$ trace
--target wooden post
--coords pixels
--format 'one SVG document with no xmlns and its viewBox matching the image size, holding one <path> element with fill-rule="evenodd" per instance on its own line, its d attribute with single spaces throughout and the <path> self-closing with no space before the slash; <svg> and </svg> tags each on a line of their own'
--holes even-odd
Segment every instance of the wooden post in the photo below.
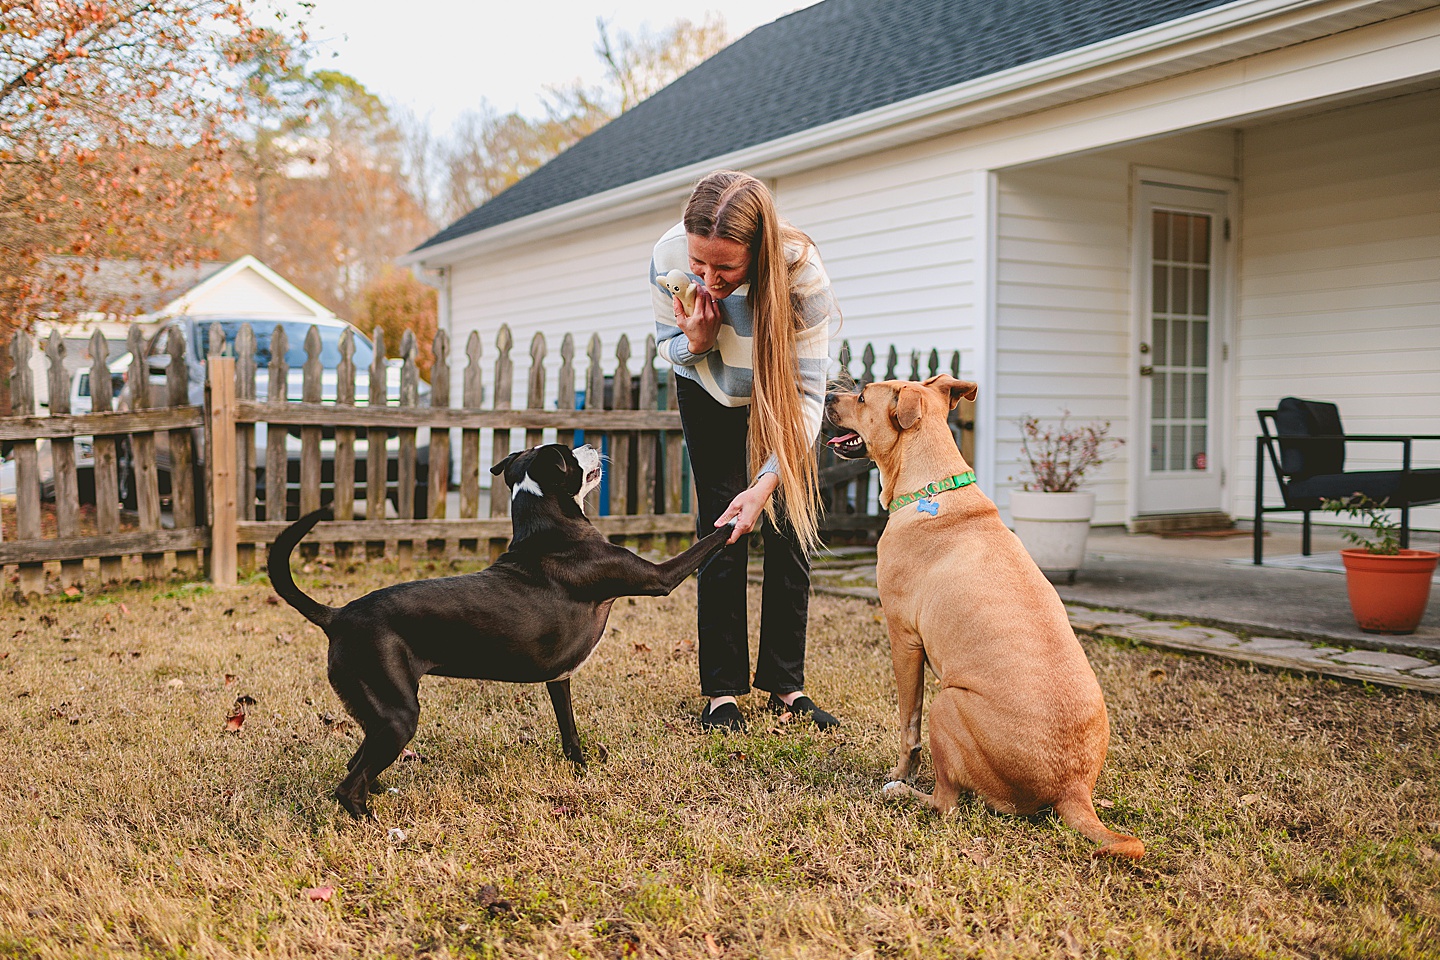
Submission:
<svg viewBox="0 0 1440 960">
<path fill-rule="evenodd" d="M 266 472 L 265 517 L 266 521 L 280 521 L 288 518 L 287 503 L 288 467 L 287 442 L 288 430 L 286 424 L 269 422 L 266 431 Z M 268 369 L 267 403 L 285 403 L 288 399 L 288 336 L 283 325 L 276 324 L 270 336 L 270 361 Z"/>
<path fill-rule="evenodd" d="M 299 478 L 299 513 L 303 516 L 321 507 L 321 427 L 308 425 L 301 428 L 301 454 Z M 302 370 L 302 402 L 318 404 L 322 399 L 322 341 L 318 326 L 313 323 L 307 332 L 304 344 L 306 357 Z M 302 558 L 312 559 L 318 555 L 319 545 L 312 541 L 300 544 Z"/>
<path fill-rule="evenodd" d="M 508 324 L 502 324 L 497 335 L 497 356 L 495 366 L 495 383 L 492 410 L 512 409 L 513 381 L 513 361 L 510 355 L 513 344 L 513 336 Z M 504 517 L 509 515 L 508 488 L 501 477 L 494 477 L 491 484 L 490 517 Z M 510 428 L 497 428 L 492 431 L 492 451 L 491 464 L 500 463 L 510 452 Z M 490 560 L 496 560 L 504 548 L 505 539 L 491 539 L 490 544 Z"/>
<path fill-rule="evenodd" d="M 526 409 L 539 410 L 544 409 L 546 373 L 544 363 L 547 352 L 547 345 L 543 333 L 537 332 L 532 339 L 530 351 L 531 364 L 528 376 Z M 528 429 L 525 433 L 524 449 L 532 448 L 544 443 L 544 431 L 540 429 Z"/>
<path fill-rule="evenodd" d="M 604 375 L 601 358 L 602 344 L 600 336 L 597 332 L 591 336 L 587 350 L 588 360 L 584 409 L 589 410 L 605 410 L 604 397 Z M 602 513 L 599 486 L 587 496 L 585 511 L 591 517 L 598 516 Z M 586 430 L 585 441 L 598 452 L 605 453 L 605 432 L 596 430 Z"/>
<path fill-rule="evenodd" d="M 664 433 L 665 463 L 664 497 L 661 509 L 667 514 L 685 514 L 685 482 L 684 459 L 686 455 L 683 430 L 674 430 Z M 678 410 L 678 384 L 679 376 L 671 365 L 667 372 L 667 387 L 666 410 Z M 667 538 L 667 554 L 674 554 L 678 549 L 683 538 L 680 534 L 669 534 Z"/>
<path fill-rule="evenodd" d="M 237 493 L 240 519 L 252 521 L 257 519 L 256 425 L 251 423 L 237 425 L 236 442 Z M 235 373 L 235 396 L 237 400 L 254 400 L 256 396 L 256 342 L 252 325 L 243 322 L 234 339 Z M 256 550 L 253 544 L 243 544 L 237 550 L 239 568 L 249 570 L 255 567 Z"/>
<path fill-rule="evenodd" d="M 661 512 L 656 498 L 655 483 L 660 433 L 647 431 L 634 433 L 637 448 L 636 465 L 636 499 L 632 506 L 633 512 L 641 514 L 653 514 Z M 648 334 L 646 340 L 644 359 L 640 372 L 637 408 L 648 412 L 657 410 L 658 398 L 658 388 L 654 364 L 657 354 L 656 342 L 653 334 Z M 640 549 L 650 550 L 654 544 L 654 536 L 647 535 L 640 537 Z"/>
<path fill-rule="evenodd" d="M 233 586 L 237 583 L 238 560 L 238 519 L 235 405 L 235 358 L 211 355 L 207 361 L 207 372 L 210 395 L 211 476 L 212 518 L 210 560 L 210 580 L 218 586 Z"/>
<path fill-rule="evenodd" d="M 627 430 L 610 433 L 611 476 L 608 486 L 609 500 L 609 514 L 613 516 L 632 514 L 628 493 L 631 476 L 631 451 L 633 434 Z M 632 384 L 628 364 L 631 354 L 631 349 L 628 335 L 622 334 L 617 342 L 615 371 L 612 380 L 612 410 L 634 410 Z"/>
<path fill-rule="evenodd" d="M 383 428 L 368 428 L 366 432 L 366 519 L 370 521 L 382 520 L 386 518 L 387 456 L 387 431 Z M 384 409 L 388 404 L 388 377 L 384 331 L 376 325 L 372 331 L 373 356 L 370 368 L 366 402 L 370 409 Z M 367 557 L 375 558 L 384 556 L 385 540 L 368 540 L 366 549 Z"/>
<path fill-rule="evenodd" d="M 397 492 L 396 496 L 398 517 L 412 521 L 416 515 L 415 495 L 418 477 L 417 468 L 417 430 L 413 428 L 400 428 L 398 432 Z M 399 404 L 402 409 L 413 410 L 418 406 L 419 374 L 416 360 L 417 346 L 412 330 L 406 329 L 402 337 L 400 348 L 402 363 Z M 402 569 L 410 567 L 413 561 L 413 540 L 403 538 L 397 542 L 396 556 Z"/>
<path fill-rule="evenodd" d="M 354 443 L 356 431 L 352 425 L 335 428 L 334 479 L 334 494 L 333 507 L 335 519 L 339 521 L 353 520 L 355 503 L 355 458 Z M 355 348 L 353 331 L 347 327 L 342 333 L 339 347 L 340 359 L 337 369 L 336 409 L 347 414 L 355 404 L 355 389 L 356 369 L 354 361 Z M 351 558 L 353 546 L 350 542 L 337 542 L 332 546 L 337 560 Z"/>
<path fill-rule="evenodd" d="M 38 540 L 42 534 L 38 452 L 36 441 L 23 441 L 14 442 L 13 450 L 16 463 L 16 500 L 17 540 Z M 12 338 L 11 351 L 14 363 L 11 374 L 12 416 L 35 416 L 34 376 L 31 369 L 32 343 L 30 335 L 18 330 Z M 44 569 L 41 563 L 21 563 L 19 567 L 19 592 L 23 595 L 44 593 Z"/>
<path fill-rule="evenodd" d="M 68 437 L 51 439 L 52 468 L 58 539 L 79 537 L 79 500 L 74 440 Z M 65 415 L 70 413 L 70 379 L 65 366 L 66 346 L 58 331 L 52 330 L 46 349 L 49 364 L 48 377 L 51 415 Z M 68 560 L 61 563 L 61 585 L 67 588 L 84 580 L 84 560 Z"/>
<path fill-rule="evenodd" d="M 140 531 L 153 532 L 161 530 L 161 517 L 155 437 L 154 433 L 149 431 L 132 434 L 132 477 L 138 510 Z M 127 344 L 133 359 L 127 376 L 131 411 L 151 409 L 151 399 L 148 351 L 143 332 L 138 325 L 131 325 Z M 147 579 L 158 579 L 163 572 L 163 553 L 144 553 L 142 557 L 144 574 Z"/>
<path fill-rule="evenodd" d="M 194 528 L 204 520 L 199 516 L 195 478 L 194 438 L 190 427 L 169 431 L 167 438 L 171 463 L 171 504 L 172 522 L 175 529 Z M 187 345 L 178 325 L 170 327 L 166 344 L 169 357 L 167 372 L 168 407 L 178 407 L 190 405 Z M 176 567 L 187 577 L 195 575 L 199 569 L 199 557 L 194 550 L 176 551 Z"/>
<path fill-rule="evenodd" d="M 461 429 L 460 501 L 459 510 L 461 519 L 478 519 L 479 503 L 479 469 L 480 429 Z M 483 387 L 480 361 L 482 354 L 482 344 L 478 331 L 471 330 L 465 350 L 468 361 L 463 373 L 462 405 L 466 409 L 479 410 L 483 405 Z M 460 551 L 476 551 L 479 541 L 466 539 L 459 542 Z"/>
<path fill-rule="evenodd" d="M 115 437 L 96 435 L 93 441 L 93 463 L 96 510 L 97 534 L 102 536 L 120 533 L 120 502 L 117 472 L 117 446 Z M 111 412 L 113 403 L 113 392 L 108 363 L 109 345 L 101 331 L 95 330 L 90 341 L 91 363 L 90 388 L 93 413 Z M 122 557 L 100 557 L 100 579 L 102 583 L 116 582 L 122 578 Z"/>
<path fill-rule="evenodd" d="M 450 464 L 450 432 L 448 428 L 432 427 L 429 431 L 429 452 L 427 514 L 429 518 L 444 519 L 448 516 L 447 504 Z M 432 353 L 430 406 L 432 410 L 450 409 L 450 393 L 449 338 L 445 330 L 438 330 L 433 342 Z M 447 548 L 447 540 L 437 539 L 428 543 L 430 555 L 445 555 Z"/>
</svg>

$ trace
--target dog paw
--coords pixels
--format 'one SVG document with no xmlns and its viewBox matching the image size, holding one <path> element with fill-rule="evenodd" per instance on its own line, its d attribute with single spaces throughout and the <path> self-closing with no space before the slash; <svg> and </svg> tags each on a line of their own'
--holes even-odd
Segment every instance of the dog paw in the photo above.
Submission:
<svg viewBox="0 0 1440 960">
<path fill-rule="evenodd" d="M 883 785 L 881 789 L 881 795 L 888 797 L 904 796 L 908 791 L 908 788 L 906 784 L 898 780 L 894 780 Z"/>
</svg>

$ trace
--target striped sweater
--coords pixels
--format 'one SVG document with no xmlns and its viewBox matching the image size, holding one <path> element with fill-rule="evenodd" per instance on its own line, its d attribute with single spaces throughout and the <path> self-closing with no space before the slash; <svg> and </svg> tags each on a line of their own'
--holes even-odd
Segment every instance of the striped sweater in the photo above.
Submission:
<svg viewBox="0 0 1440 960">
<path fill-rule="evenodd" d="M 673 297 L 657 280 L 677 267 L 698 284 L 698 278 L 690 273 L 686 235 L 682 223 L 668 230 L 655 246 L 650 269 L 651 290 L 656 323 L 657 353 L 673 365 L 677 374 L 698 382 L 715 401 L 732 408 L 751 404 L 753 389 L 753 364 L 752 355 L 753 315 L 747 299 L 749 284 L 744 284 L 718 303 L 722 320 L 714 347 L 698 356 L 690 351 L 687 336 L 674 324 Z M 830 325 L 841 317 L 828 278 L 815 247 L 811 246 L 808 262 L 797 279 L 795 296 L 804 328 L 796 343 L 799 366 L 798 390 L 802 393 L 806 429 L 811 439 L 819 435 L 823 417 L 824 392 L 830 363 L 828 356 Z M 778 464 L 772 455 L 760 473 L 778 473 Z"/>
</svg>

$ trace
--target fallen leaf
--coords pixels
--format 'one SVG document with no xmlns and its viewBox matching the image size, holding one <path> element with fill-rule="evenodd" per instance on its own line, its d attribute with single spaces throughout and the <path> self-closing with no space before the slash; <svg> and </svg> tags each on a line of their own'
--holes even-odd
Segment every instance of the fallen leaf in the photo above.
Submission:
<svg viewBox="0 0 1440 960">
<path fill-rule="evenodd" d="M 639 642 L 635 642 L 633 645 L 636 653 L 650 652 L 652 648 L 647 643 Z"/>
<path fill-rule="evenodd" d="M 301 894 L 310 901 L 329 902 L 334 894 L 335 890 L 332 886 L 326 885 L 307 888 Z"/>
<path fill-rule="evenodd" d="M 1168 676 L 1167 672 L 1164 668 L 1157 667 L 1149 671 L 1149 679 L 1156 682 L 1165 682 Z"/>
<path fill-rule="evenodd" d="M 277 605 L 281 602 L 279 597 L 273 594 L 266 597 L 265 602 L 270 605 Z"/>
<path fill-rule="evenodd" d="M 224 728 L 226 732 L 233 733 L 239 733 L 246 719 L 246 713 L 243 707 L 237 703 L 228 717 Z"/>
<path fill-rule="evenodd" d="M 237 680 L 237 676 L 233 674 L 225 674 L 224 679 L 224 686 L 228 688 L 233 685 Z"/>
<path fill-rule="evenodd" d="M 1059 932 L 1058 937 L 1067 954 L 1072 957 L 1079 957 L 1083 956 L 1083 951 L 1078 940 L 1072 932 L 1063 929 Z"/>
<path fill-rule="evenodd" d="M 181 689 L 184 685 L 184 681 L 179 678 L 175 678 L 168 681 L 166 686 L 175 689 Z"/>
<path fill-rule="evenodd" d="M 415 751 L 407 747 L 403 749 L 399 758 L 401 762 L 413 761 L 414 762 L 420 762 L 423 758 Z"/>
<path fill-rule="evenodd" d="M 711 957 L 722 957 L 723 951 L 712 934 L 706 933 L 704 938 L 707 951 Z"/>
<path fill-rule="evenodd" d="M 236 702 L 237 706 L 242 706 L 247 707 L 256 705 L 258 701 L 250 695 L 246 694 L 237 698 Z"/>
<path fill-rule="evenodd" d="M 392 828 L 388 831 L 387 838 L 393 843 L 399 843 L 404 841 L 407 837 L 406 831 L 400 828 Z"/>
<path fill-rule="evenodd" d="M 1114 802 L 1108 799 L 1100 799 L 1095 802 L 1095 806 L 1105 809 L 1110 809 L 1114 807 Z"/>
<path fill-rule="evenodd" d="M 119 605 L 120 612 L 124 615 L 128 615 L 129 612 L 128 607 L 125 603 L 121 602 Z"/>
<path fill-rule="evenodd" d="M 81 595 L 81 590 L 72 584 L 64 589 L 64 595 L 71 597 L 75 597 Z"/>
<path fill-rule="evenodd" d="M 576 811 L 571 807 L 567 805 L 562 804 L 553 807 L 551 811 L 552 815 L 558 817 L 572 817 L 576 815 Z"/>
<path fill-rule="evenodd" d="M 1255 793 L 1251 793 L 1242 796 L 1239 801 L 1241 805 L 1246 806 L 1251 805 L 1261 800 L 1261 796 Z"/>
</svg>

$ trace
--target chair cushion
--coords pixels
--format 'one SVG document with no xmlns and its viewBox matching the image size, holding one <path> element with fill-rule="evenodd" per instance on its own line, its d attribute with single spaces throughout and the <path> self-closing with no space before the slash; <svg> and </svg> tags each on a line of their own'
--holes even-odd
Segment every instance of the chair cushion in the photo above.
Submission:
<svg viewBox="0 0 1440 960">
<path fill-rule="evenodd" d="M 1287 397 L 1277 403 L 1275 422 L 1281 450 L 1281 470 L 1287 477 L 1304 478 L 1344 472 L 1345 446 L 1343 439 L 1303 441 L 1297 438 L 1321 436 L 1344 436 L 1337 406 L 1332 403 Z"/>
<path fill-rule="evenodd" d="M 1396 471 L 1356 472 L 1341 474 L 1329 474 L 1291 480 L 1284 488 L 1286 505 L 1296 509 L 1319 509 L 1322 499 L 1344 499 L 1356 493 L 1363 493 L 1376 502 L 1388 500 L 1391 507 L 1427 505 L 1440 502 L 1440 469 L 1427 469 L 1408 472 Z"/>
</svg>

